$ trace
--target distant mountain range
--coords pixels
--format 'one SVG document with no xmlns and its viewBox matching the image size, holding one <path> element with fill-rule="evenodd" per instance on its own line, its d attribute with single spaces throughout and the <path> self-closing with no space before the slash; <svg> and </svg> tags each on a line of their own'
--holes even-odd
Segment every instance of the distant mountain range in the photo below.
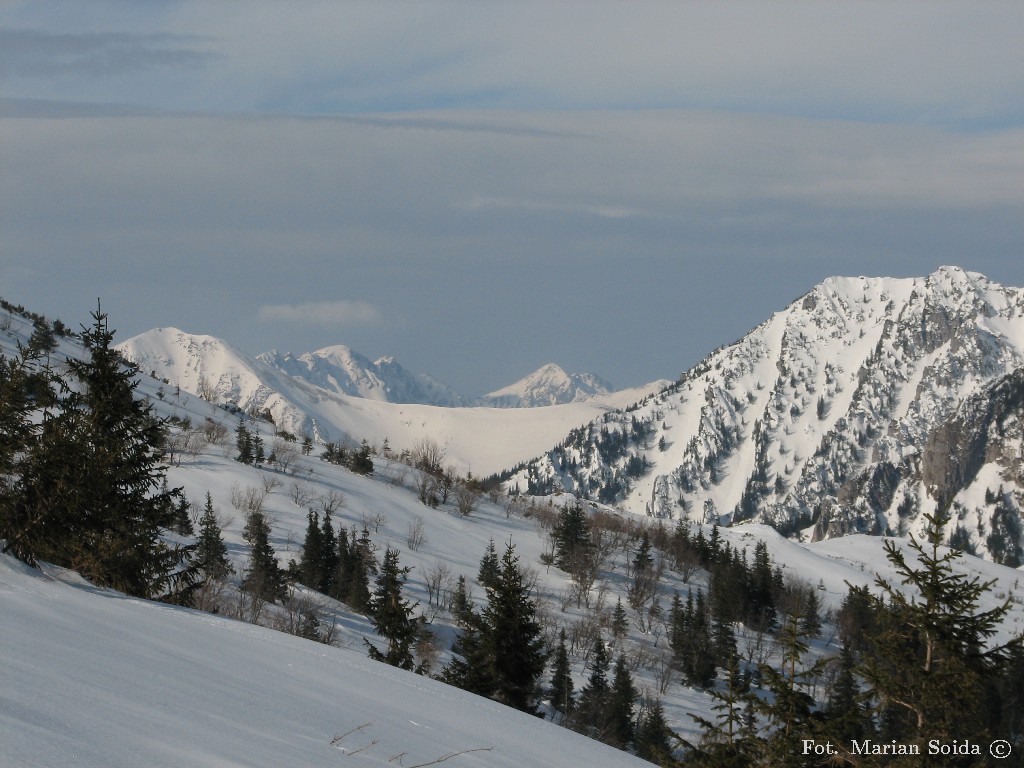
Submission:
<svg viewBox="0 0 1024 768">
<path fill-rule="evenodd" d="M 448 459 L 460 472 L 494 473 L 538 454 L 574 428 L 609 410 L 624 407 L 669 384 L 661 380 L 642 387 L 603 393 L 594 376 L 572 376 L 552 365 L 496 393 L 501 402 L 492 403 L 487 396 L 472 401 L 429 376 L 410 373 L 390 357 L 372 361 L 346 347 L 335 346 L 299 355 L 269 353 L 252 358 L 219 338 L 188 333 L 171 327 L 147 331 L 118 345 L 124 355 L 138 364 L 142 372 L 213 402 L 272 419 L 278 427 L 296 434 L 307 433 L 321 440 L 357 443 L 362 439 L 397 450 L 414 447 L 423 438 L 431 438 L 444 448 Z"/>
<path fill-rule="evenodd" d="M 536 495 L 567 492 L 627 511 L 667 519 L 683 517 L 727 525 L 750 521 L 766 523 L 785 533 L 825 539 L 856 532 L 901 535 L 921 529 L 924 514 L 943 506 L 954 511 L 948 537 L 960 546 L 1011 566 L 1024 563 L 1024 412 L 1024 289 L 1001 286 L 976 273 L 948 266 L 924 278 L 830 278 L 729 346 L 718 349 L 675 381 L 610 394 L 608 385 L 591 375 L 570 375 L 553 364 L 485 397 L 470 401 L 428 376 L 409 373 L 389 357 L 372 362 L 342 346 L 296 356 L 271 353 L 252 360 L 216 339 L 160 328 L 124 342 L 120 348 L 146 371 L 219 401 L 271 415 L 285 429 L 310 431 L 326 440 L 344 436 L 408 445 L 426 435 L 450 447 L 455 462 L 478 473 L 501 470 L 508 488 Z"/>
<path fill-rule="evenodd" d="M 548 364 L 511 385 L 477 398 L 465 396 L 427 374 L 410 372 L 392 357 L 386 356 L 373 361 L 344 345 L 336 345 L 297 355 L 274 350 L 252 359 L 220 339 L 187 333 L 175 328 L 158 328 L 133 337 L 118 345 L 119 349 L 145 371 L 159 373 L 162 378 L 175 378 L 186 388 L 196 392 L 200 384 L 210 387 L 218 398 L 235 402 L 245 407 L 260 387 L 243 384 L 246 376 L 284 375 L 301 380 L 329 392 L 383 402 L 431 405 L 443 407 L 468 407 L 527 408 L 578 402 L 613 392 L 612 386 L 593 373 L 569 374 L 556 364 Z"/>
</svg>

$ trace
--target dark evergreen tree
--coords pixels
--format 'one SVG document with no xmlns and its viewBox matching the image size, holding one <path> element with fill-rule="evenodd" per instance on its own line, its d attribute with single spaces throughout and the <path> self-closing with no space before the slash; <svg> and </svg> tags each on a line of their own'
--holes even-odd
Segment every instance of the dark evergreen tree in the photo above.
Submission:
<svg viewBox="0 0 1024 768">
<path fill-rule="evenodd" d="M 480 562 L 478 573 L 478 582 L 485 588 L 493 588 L 497 583 L 500 572 L 500 564 L 496 549 L 494 540 L 492 538 Z"/>
<path fill-rule="evenodd" d="M 635 751 L 637 756 L 654 764 L 667 767 L 675 764 L 672 757 L 674 734 L 666 722 L 663 708 L 660 701 L 656 700 L 647 702 L 642 706 L 637 725 L 635 740 Z"/>
<path fill-rule="evenodd" d="M 494 698 L 504 704 L 526 712 L 534 712 L 538 684 L 546 665 L 547 656 L 542 635 L 542 627 L 537 619 L 536 607 L 531 595 L 532 588 L 521 568 L 511 541 L 507 546 L 501 561 L 497 578 L 493 586 L 487 588 L 488 603 L 483 614 L 483 622 L 493 656 L 495 687 Z"/>
<path fill-rule="evenodd" d="M 471 601 L 469 595 L 465 577 L 461 574 L 458 578 L 452 597 L 452 607 L 451 609 L 453 617 L 459 626 L 467 626 L 473 610 Z"/>
<path fill-rule="evenodd" d="M 222 579 L 233 571 L 228 556 L 228 551 L 213 507 L 211 494 L 207 492 L 206 501 L 200 523 L 200 528 L 197 547 L 195 553 L 194 562 L 199 571 L 207 578 Z"/>
<path fill-rule="evenodd" d="M 844 642 L 839 655 L 834 661 L 836 668 L 836 674 L 829 689 L 827 705 L 823 711 L 826 722 L 826 731 L 830 737 L 841 743 L 847 744 L 851 741 L 867 738 L 870 732 L 870 720 L 864 705 L 864 697 L 860 689 L 855 672 L 857 661 L 849 645 Z"/>
<path fill-rule="evenodd" d="M 371 450 L 365 438 L 359 450 L 353 453 L 349 462 L 349 467 L 352 472 L 364 475 L 372 475 L 374 470 L 374 465 L 371 456 Z"/>
<path fill-rule="evenodd" d="M 315 510 L 310 509 L 307 513 L 307 526 L 299 566 L 299 578 L 304 585 L 312 589 L 318 589 L 325 577 L 323 569 L 324 559 L 319 517 Z"/>
<path fill-rule="evenodd" d="M 67 360 L 66 365 L 76 385 L 67 393 L 61 408 L 77 434 L 76 455 L 65 457 L 72 463 L 64 468 L 76 491 L 61 501 L 67 520 L 79 519 L 80 529 L 70 547 L 70 565 L 91 581 L 137 596 L 182 599 L 191 590 L 193 573 L 186 567 L 191 547 L 167 545 L 160 536 L 173 524 L 174 502 L 180 495 L 180 489 L 162 490 L 166 469 L 162 447 L 166 431 L 164 422 L 154 416 L 150 405 L 135 398 L 137 368 L 127 363 L 112 345 L 114 333 L 108 329 L 107 316 L 99 310 L 93 313 L 94 324 L 80 333 L 87 360 Z"/>
<path fill-rule="evenodd" d="M 195 531 L 191 516 L 191 512 L 192 506 L 188 499 L 182 495 L 173 505 L 171 529 L 180 536 L 187 537 L 194 537 Z M 162 487 L 164 493 L 169 493 L 165 479 Z"/>
<path fill-rule="evenodd" d="M 334 581 L 337 574 L 339 559 L 337 538 L 334 531 L 330 509 L 325 509 L 321 522 L 319 541 L 321 554 L 319 571 L 321 579 L 315 589 L 324 594 L 331 594 L 334 587 Z"/>
<path fill-rule="evenodd" d="M 36 557 L 53 560 L 54 533 L 69 526 L 73 521 L 61 518 L 61 508 L 44 501 L 44 493 L 60 493 L 63 489 L 43 480 L 42 475 L 63 466 L 59 456 L 51 456 L 70 441 L 52 441 L 47 424 L 53 420 L 48 411 L 57 402 L 54 389 L 59 383 L 46 364 L 48 349 L 37 331 L 25 346 L 19 343 L 17 356 L 10 359 L 0 354 L 0 539 L 4 540 L 3 550 L 34 566 Z M 74 535 L 73 529 L 66 534 Z"/>
<path fill-rule="evenodd" d="M 747 681 L 741 670 L 739 658 L 735 655 L 727 662 L 723 688 L 710 692 L 715 702 L 710 709 L 716 714 L 713 721 L 694 715 L 690 715 L 703 729 L 700 746 L 696 751 L 696 762 L 701 765 L 716 766 L 731 766 L 752 764 L 755 751 L 753 742 L 745 731 L 745 708 L 749 701 Z"/>
<path fill-rule="evenodd" d="M 609 693 L 603 719 L 603 741 L 620 749 L 625 749 L 633 743 L 634 729 L 634 710 L 637 693 L 631 674 L 627 668 L 624 656 L 620 655 L 615 665 L 612 683 Z"/>
<path fill-rule="evenodd" d="M 369 585 L 371 577 L 377 573 L 377 566 L 373 546 L 369 537 L 368 529 L 364 528 L 357 540 L 353 531 L 348 557 L 349 576 L 347 593 L 342 599 L 355 610 L 365 613 L 370 610 L 370 592 Z"/>
<path fill-rule="evenodd" d="M 249 563 L 242 580 L 242 589 L 262 600 L 274 602 L 285 597 L 285 582 L 274 551 L 269 541 L 270 527 L 261 511 L 249 514 L 243 534 L 251 548 Z"/>
<path fill-rule="evenodd" d="M 571 714 L 574 706 L 573 690 L 574 686 L 571 674 L 571 668 L 566 643 L 565 629 L 561 629 L 559 637 L 559 644 L 554 655 L 554 660 L 552 668 L 551 685 L 548 691 L 549 700 L 553 709 L 564 717 Z"/>
<path fill-rule="evenodd" d="M 492 697 L 497 686 L 493 662 L 493 653 L 490 644 L 490 636 L 486 631 L 481 615 L 470 607 L 464 615 L 462 622 L 462 629 L 452 645 L 453 659 L 442 671 L 440 678 L 447 683 L 484 697 Z"/>
<path fill-rule="evenodd" d="M 588 557 L 591 547 L 591 522 L 579 501 L 562 509 L 552 532 L 555 552 L 555 564 L 564 572 L 573 572 L 578 566 L 580 561 Z"/>
<path fill-rule="evenodd" d="M 612 615 L 611 629 L 613 637 L 617 640 L 621 640 L 625 638 L 628 633 L 629 623 L 626 612 L 622 604 L 621 597 L 619 597 Z"/>
<path fill-rule="evenodd" d="M 599 636 L 595 641 L 589 664 L 591 672 L 586 684 L 581 691 L 574 720 L 580 730 L 597 735 L 601 732 L 600 726 L 604 721 L 604 714 L 610 690 L 610 685 L 608 680 L 609 660 L 605 644 Z"/>
<path fill-rule="evenodd" d="M 778 633 L 781 657 L 779 669 L 763 663 L 760 668 L 761 676 L 771 696 L 764 700 L 758 699 L 755 703 L 768 720 L 771 730 L 765 741 L 765 750 L 773 763 L 781 766 L 802 765 L 807 761 L 801 757 L 800 740 L 814 738 L 820 733 L 818 719 L 812 714 L 816 704 L 810 692 L 821 673 L 826 661 L 820 660 L 806 667 L 803 660 L 809 649 L 810 636 L 802 627 L 802 607 L 798 605 L 793 613 L 787 615 Z"/>
<path fill-rule="evenodd" d="M 897 543 L 885 541 L 886 555 L 902 582 L 911 590 L 896 588 L 880 577 L 875 582 L 882 596 L 872 596 L 880 625 L 862 658 L 861 672 L 890 732 L 882 734 L 920 745 L 923 755 L 926 742 L 935 738 L 945 744 L 954 739 L 982 740 L 988 736 L 991 715 L 985 701 L 995 682 L 1006 673 L 1012 648 L 1022 643 L 1019 637 L 1007 644 L 993 645 L 991 641 L 1010 606 L 1009 600 L 985 611 L 980 608 L 981 601 L 993 584 L 956 570 L 952 565 L 963 553 L 942 547 L 943 533 L 949 521 L 949 511 L 941 510 L 923 515 L 927 523 L 923 542 L 912 535 L 909 544 L 917 562 L 908 559 Z"/>
<path fill-rule="evenodd" d="M 399 566 L 399 551 L 387 548 L 376 581 L 376 588 L 370 602 L 370 618 L 378 634 L 387 640 L 387 650 L 383 653 L 367 641 L 368 651 L 371 658 L 403 669 L 412 670 L 414 666 L 413 648 L 416 640 L 419 621 L 412 616 L 416 605 L 409 605 L 402 592 L 409 569 Z"/>
<path fill-rule="evenodd" d="M 255 457 L 252 438 L 251 434 L 244 424 L 244 420 L 240 418 L 236 431 L 236 445 L 238 452 L 236 460 L 244 464 L 253 464 Z"/>
</svg>

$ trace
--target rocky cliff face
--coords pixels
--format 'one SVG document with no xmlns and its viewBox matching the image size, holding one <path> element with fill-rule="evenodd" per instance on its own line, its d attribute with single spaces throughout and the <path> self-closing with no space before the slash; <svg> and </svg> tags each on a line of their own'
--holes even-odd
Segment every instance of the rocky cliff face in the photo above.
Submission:
<svg viewBox="0 0 1024 768">
<path fill-rule="evenodd" d="M 636 512 L 662 517 L 687 517 L 730 523 L 754 520 L 812 537 L 832 537 L 854 532 L 899 534 L 916 529 L 924 512 L 952 504 L 961 541 L 995 557 L 987 541 L 992 535 L 997 495 L 1004 519 L 1019 519 L 1022 484 L 1019 473 L 1019 384 L 1024 364 L 1024 291 L 995 284 L 981 275 L 950 266 L 921 279 L 835 278 L 826 281 L 732 345 L 718 350 L 655 397 L 574 432 L 549 453 L 507 475 L 510 487 L 538 492 L 568 490 Z"/>
</svg>

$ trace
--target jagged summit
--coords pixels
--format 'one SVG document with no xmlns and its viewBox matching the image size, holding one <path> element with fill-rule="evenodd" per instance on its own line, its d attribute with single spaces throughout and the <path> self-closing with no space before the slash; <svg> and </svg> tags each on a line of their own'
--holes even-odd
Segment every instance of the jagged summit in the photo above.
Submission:
<svg viewBox="0 0 1024 768">
<path fill-rule="evenodd" d="M 996 428 L 974 437 L 975 448 L 990 440 L 1002 441 L 980 461 L 987 466 L 998 454 L 1001 468 L 978 469 L 970 447 L 954 438 L 965 433 L 950 424 L 974 401 L 973 410 L 995 407 L 988 392 L 1000 392 L 1007 403 L 1024 361 L 1024 290 L 1005 287 L 958 267 L 944 267 L 923 278 L 834 277 L 824 281 L 733 344 L 721 348 L 638 408 L 609 414 L 574 432 L 547 454 L 507 475 L 510 487 L 539 492 L 565 490 L 618 505 L 635 513 L 733 523 L 749 520 L 768 522 L 787 532 L 802 529 L 821 537 L 855 532 L 900 533 L 915 529 L 922 514 L 939 503 L 955 505 L 956 523 L 978 552 L 993 551 L 988 539 L 996 525 L 994 497 L 1012 509 L 1018 526 L 1024 487 L 1020 472 L 1020 435 L 1001 438 Z M 1020 527 L 1007 535 L 1020 544 Z"/>
<path fill-rule="evenodd" d="M 604 394 L 612 391 L 612 386 L 593 373 L 578 373 L 570 374 L 556 364 L 549 363 L 511 385 L 487 394 L 481 400 L 483 404 L 499 407 L 533 407 L 581 401 L 600 394 Z"/>
</svg>

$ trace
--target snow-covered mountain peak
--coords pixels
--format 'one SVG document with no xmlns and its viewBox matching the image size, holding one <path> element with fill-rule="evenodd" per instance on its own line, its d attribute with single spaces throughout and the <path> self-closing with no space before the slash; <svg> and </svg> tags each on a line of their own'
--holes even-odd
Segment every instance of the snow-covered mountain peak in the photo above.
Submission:
<svg viewBox="0 0 1024 768">
<path fill-rule="evenodd" d="M 1004 445 L 1000 433 L 970 428 L 971 415 L 1012 411 L 1017 383 L 1024 377 L 1006 378 L 1024 366 L 1024 289 L 1003 286 L 959 267 L 944 267 L 923 278 L 832 277 L 824 281 L 734 343 L 715 351 L 667 390 L 636 408 L 609 414 L 570 435 L 547 454 L 508 477 L 512 487 L 533 492 L 572 491 L 640 513 L 732 523 L 753 519 L 768 522 L 787 532 L 815 526 L 816 536 L 834 536 L 852 532 L 899 533 L 914 529 L 922 514 L 941 504 L 959 504 L 956 521 L 977 551 L 991 550 L 988 540 L 994 525 L 991 499 L 998 498 L 1018 512 L 1024 504 L 1024 478 L 1020 474 L 1020 440 Z M 998 442 L 987 450 L 1002 457 L 1003 468 L 984 479 L 985 440 Z M 977 478 L 989 484 L 979 490 L 968 487 Z M 1010 536 L 1021 546 L 1019 526 Z M 998 391 L 1003 406 L 988 405 L 997 395 Z M 969 445 L 957 440 L 970 432 Z"/>
<path fill-rule="evenodd" d="M 612 391 L 612 386 L 592 373 L 570 374 L 557 364 L 549 363 L 513 384 L 485 395 L 482 399 L 486 404 L 499 407 L 532 407 L 582 401 Z"/>
</svg>

